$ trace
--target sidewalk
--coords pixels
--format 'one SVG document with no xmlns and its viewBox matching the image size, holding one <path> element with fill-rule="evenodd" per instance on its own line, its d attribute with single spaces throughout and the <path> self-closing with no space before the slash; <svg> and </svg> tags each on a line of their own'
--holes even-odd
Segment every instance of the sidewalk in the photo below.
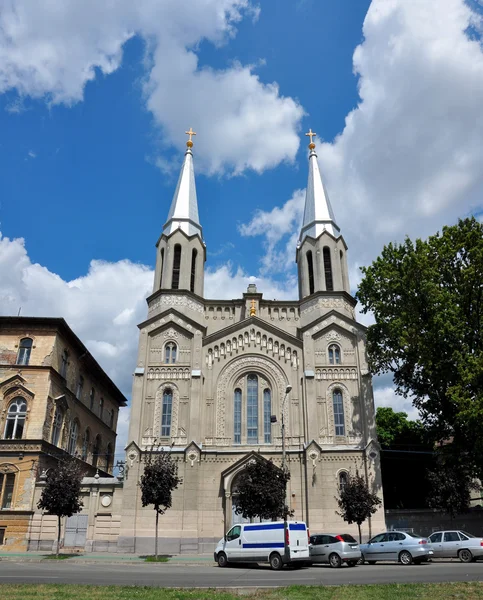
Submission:
<svg viewBox="0 0 483 600">
<path fill-rule="evenodd" d="M 137 564 L 141 563 L 148 564 L 194 564 L 203 565 L 207 566 L 214 565 L 213 554 L 194 554 L 168 555 L 168 563 L 149 563 L 145 561 L 145 555 L 128 554 L 118 553 L 109 553 L 79 553 L 61 561 L 64 563 L 74 563 L 79 564 L 83 563 L 116 564 Z M 31 562 L 43 562 L 51 553 L 47 552 L 32 552 L 0 552 L 0 561 Z M 159 552 L 159 556 L 163 556 L 163 552 Z"/>
</svg>

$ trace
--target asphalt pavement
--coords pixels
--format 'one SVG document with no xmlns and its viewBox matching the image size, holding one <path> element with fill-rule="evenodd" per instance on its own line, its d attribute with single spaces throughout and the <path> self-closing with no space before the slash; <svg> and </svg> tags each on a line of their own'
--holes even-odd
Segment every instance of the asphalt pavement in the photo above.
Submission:
<svg viewBox="0 0 483 600">
<path fill-rule="evenodd" d="M 122 564 L 95 564 L 69 563 L 69 561 L 19 562 L 1 560 L 0 565 L 0 583 L 62 583 L 96 585 L 139 585 L 172 588 L 251 588 L 280 587 L 292 585 L 323 585 L 432 582 L 483 581 L 483 562 L 466 564 L 458 562 L 435 562 L 427 564 L 406 566 L 395 564 L 361 565 L 353 568 L 345 567 L 335 569 L 320 565 L 298 570 L 285 569 L 276 572 L 267 567 L 254 567 L 236 566 L 223 569 L 214 564 L 210 565 L 161 563 L 155 564 L 133 562 Z"/>
</svg>

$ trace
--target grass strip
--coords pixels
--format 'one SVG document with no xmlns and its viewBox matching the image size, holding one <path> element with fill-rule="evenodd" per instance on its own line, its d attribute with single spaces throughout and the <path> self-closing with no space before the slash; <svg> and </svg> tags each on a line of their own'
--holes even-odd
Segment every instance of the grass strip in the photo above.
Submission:
<svg viewBox="0 0 483 600">
<path fill-rule="evenodd" d="M 217 600 L 289 600 L 434 600 L 435 598 L 447 600 L 483 600 L 483 582 L 459 582 L 457 583 L 423 584 L 396 584 L 333 586 L 297 586 L 249 592 L 238 594 L 221 590 L 203 589 L 168 589 L 148 587 L 126 586 L 51 585 L 38 584 L 2 584 L 0 590 L 3 598 L 11 600 Z"/>
</svg>

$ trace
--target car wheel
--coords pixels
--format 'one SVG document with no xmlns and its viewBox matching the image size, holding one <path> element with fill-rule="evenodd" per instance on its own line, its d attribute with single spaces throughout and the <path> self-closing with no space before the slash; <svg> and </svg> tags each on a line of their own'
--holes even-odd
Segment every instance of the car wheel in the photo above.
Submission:
<svg viewBox="0 0 483 600">
<path fill-rule="evenodd" d="M 411 565 L 413 562 L 413 558 L 409 551 L 402 551 L 399 555 L 399 561 L 404 565 Z"/>
<path fill-rule="evenodd" d="M 348 566 L 351 567 L 355 567 L 357 565 L 358 561 L 354 560 L 351 560 L 347 562 Z"/>
<path fill-rule="evenodd" d="M 472 562 L 473 558 L 473 556 L 470 550 L 466 549 L 463 549 L 458 552 L 458 557 L 462 563 L 468 563 Z"/>
<path fill-rule="evenodd" d="M 335 553 L 331 553 L 329 557 L 329 563 L 332 568 L 338 568 L 340 567 L 342 563 L 341 559 L 339 555 Z"/>
<path fill-rule="evenodd" d="M 227 567 L 228 563 L 227 557 L 225 553 L 224 552 L 220 552 L 217 557 L 217 562 L 219 567 L 223 567 L 221 568 Z"/>
<path fill-rule="evenodd" d="M 283 566 L 283 562 L 281 556 L 277 553 L 273 553 L 270 557 L 269 561 L 271 566 L 272 570 L 281 570 Z"/>
</svg>

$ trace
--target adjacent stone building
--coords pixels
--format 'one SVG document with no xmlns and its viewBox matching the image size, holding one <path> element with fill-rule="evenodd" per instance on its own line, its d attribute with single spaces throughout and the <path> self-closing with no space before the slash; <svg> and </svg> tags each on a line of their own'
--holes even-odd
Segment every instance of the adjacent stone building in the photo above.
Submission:
<svg viewBox="0 0 483 600">
<path fill-rule="evenodd" d="M 299 280 L 299 298 L 292 301 L 269 300 L 252 284 L 242 298 L 230 300 L 204 299 L 204 267 L 207 252 L 198 215 L 192 147 L 190 140 L 167 221 L 156 245 L 156 264 L 153 294 L 147 299 L 148 317 L 141 325 L 138 356 L 134 377 L 119 543 L 119 551 L 153 552 L 154 509 L 142 508 L 138 483 L 143 467 L 143 455 L 155 442 L 171 450 L 184 482 L 174 494 L 173 506 L 160 520 L 160 548 L 167 552 L 208 552 L 225 531 L 241 519 L 235 512 L 238 474 L 255 454 L 281 465 L 282 444 L 280 422 L 284 415 L 288 464 L 291 474 L 287 497 L 297 519 L 305 519 L 313 531 L 356 530 L 356 526 L 346 526 L 337 515 L 335 496 L 350 472 L 360 471 L 382 498 L 379 453 L 375 429 L 373 394 L 365 347 L 365 328 L 356 321 L 355 300 L 350 293 L 347 262 L 347 245 L 339 229 L 320 174 L 315 147 L 311 137 L 304 219 L 295 253 Z M 384 528 L 383 507 L 364 527 L 364 536 Z"/>
<path fill-rule="evenodd" d="M 39 492 L 34 485 L 42 480 L 42 474 L 55 465 L 57 459 L 68 454 L 77 457 L 85 466 L 87 475 L 94 476 L 98 470 L 102 481 L 115 481 L 108 475 L 112 472 L 119 407 L 127 405 L 125 398 L 62 318 L 0 317 L 0 545 L 9 550 L 41 547 L 40 537 L 52 540 L 46 545 L 50 549 L 55 538 L 55 518 L 48 517 L 44 526 L 42 515 L 36 508 Z"/>
</svg>

